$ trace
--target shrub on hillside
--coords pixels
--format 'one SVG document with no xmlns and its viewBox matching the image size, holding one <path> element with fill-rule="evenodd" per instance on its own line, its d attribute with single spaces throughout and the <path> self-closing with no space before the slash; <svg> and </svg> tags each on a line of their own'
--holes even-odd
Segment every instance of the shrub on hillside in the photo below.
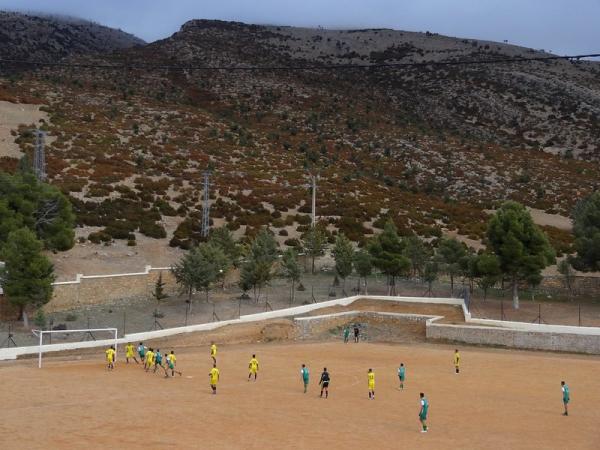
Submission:
<svg viewBox="0 0 600 450">
<path fill-rule="evenodd" d="M 284 242 L 285 245 L 291 247 L 300 247 L 301 245 L 300 241 L 298 239 L 294 238 L 289 238 L 291 239 L 286 239 Z"/>
<path fill-rule="evenodd" d="M 108 234 L 103 231 L 99 231 L 97 232 L 93 232 L 88 235 L 88 240 L 93 243 L 95 244 L 99 244 L 102 242 L 110 242 L 113 238 Z"/>
<path fill-rule="evenodd" d="M 158 239 L 166 238 L 167 234 L 163 226 L 155 222 L 149 221 L 142 221 L 139 227 L 139 231 L 146 236 L 153 238 Z"/>
</svg>

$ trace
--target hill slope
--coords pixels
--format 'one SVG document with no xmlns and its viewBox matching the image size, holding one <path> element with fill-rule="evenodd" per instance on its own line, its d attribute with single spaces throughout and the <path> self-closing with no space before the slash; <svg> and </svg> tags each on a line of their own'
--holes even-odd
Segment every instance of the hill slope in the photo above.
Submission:
<svg viewBox="0 0 600 450">
<path fill-rule="evenodd" d="M 213 168 L 211 214 L 215 225 L 225 224 L 241 235 L 253 236 L 259 226 L 270 225 L 282 244 L 293 245 L 309 223 L 307 171 L 319 172 L 318 213 L 333 234 L 339 229 L 361 242 L 391 217 L 403 233 L 415 232 L 426 238 L 454 232 L 474 240 L 484 237 L 486 212 L 503 199 L 514 199 L 546 212 L 567 215 L 576 200 L 598 186 L 599 170 L 595 161 L 600 155 L 600 64 L 557 61 L 491 65 L 329 70 L 242 70 L 90 69 L 46 68 L 14 82 L 0 81 L 0 98 L 43 103 L 49 115 L 48 132 L 56 139 L 48 148 L 48 171 L 51 181 L 73 197 L 82 234 L 104 230 L 92 239 L 129 238 L 140 234 L 169 239 L 174 246 L 188 246 L 191 238 L 198 238 L 202 171 Z M 218 66 L 300 66 L 351 63 L 465 61 L 546 54 L 510 45 L 388 30 L 314 30 L 212 21 L 190 21 L 169 39 L 108 54 L 87 54 L 70 57 L 72 61 L 89 63 Z M 569 231 L 547 228 L 558 250 L 568 250 Z M 22 128 L 17 140 L 24 152 L 32 152 L 31 138 Z M 4 159 L 0 166 L 14 169 L 16 161 Z"/>
<path fill-rule="evenodd" d="M 100 52 L 110 52 L 115 50 L 144 44 L 144 41 L 128 33 L 83 20 L 66 17 L 43 15 L 34 15 L 12 12 L 0 11 L 0 58 L 34 61 L 52 62 L 67 56 Z"/>
</svg>

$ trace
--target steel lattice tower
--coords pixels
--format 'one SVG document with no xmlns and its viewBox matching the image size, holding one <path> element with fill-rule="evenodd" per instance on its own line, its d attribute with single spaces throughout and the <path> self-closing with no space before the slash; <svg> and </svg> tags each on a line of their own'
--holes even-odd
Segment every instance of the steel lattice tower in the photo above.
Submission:
<svg viewBox="0 0 600 450">
<path fill-rule="evenodd" d="M 41 130 L 37 129 L 35 133 L 36 133 L 36 137 L 34 153 L 33 169 L 36 176 L 38 180 L 43 181 L 46 179 L 45 158 L 45 132 Z"/>
<path fill-rule="evenodd" d="M 210 175 L 210 171 L 205 171 L 203 175 L 204 175 L 203 201 L 202 216 L 202 237 L 207 238 L 209 233 L 210 225 L 210 209 L 209 196 L 210 180 L 209 182 Z"/>
</svg>

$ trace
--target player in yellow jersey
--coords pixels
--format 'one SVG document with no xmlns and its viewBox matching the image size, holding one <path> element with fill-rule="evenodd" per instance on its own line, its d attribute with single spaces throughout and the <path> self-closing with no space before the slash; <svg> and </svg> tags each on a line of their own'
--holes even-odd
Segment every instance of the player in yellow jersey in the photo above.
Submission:
<svg viewBox="0 0 600 450">
<path fill-rule="evenodd" d="M 114 362 L 116 354 L 116 352 L 114 346 L 111 346 L 110 348 L 105 351 L 108 371 L 109 370 L 113 370 L 114 368 Z"/>
<path fill-rule="evenodd" d="M 459 349 L 455 349 L 454 358 L 455 373 L 458 374 L 459 374 L 460 361 L 460 354 L 458 350 Z"/>
<path fill-rule="evenodd" d="M 213 364 L 216 364 L 217 347 L 215 343 L 213 342 L 211 342 L 210 355 L 213 360 Z"/>
<path fill-rule="evenodd" d="M 374 393 L 375 385 L 375 374 L 371 368 L 368 371 L 368 383 L 369 395 L 369 399 L 374 399 L 375 397 L 375 391 Z"/>
<path fill-rule="evenodd" d="M 139 362 L 135 356 L 135 351 L 134 346 L 131 342 L 126 345 L 126 363 L 129 364 L 129 359 L 131 358 L 137 363 L 135 364 L 139 364 Z"/>
<path fill-rule="evenodd" d="M 210 379 L 210 384 L 212 391 L 213 395 L 217 393 L 217 384 L 219 380 L 220 372 L 216 365 L 216 363 L 214 363 L 212 368 L 208 375 L 209 375 Z"/>
<path fill-rule="evenodd" d="M 259 369 L 259 364 L 257 359 L 256 358 L 255 354 L 253 354 L 251 359 L 249 363 L 249 371 L 248 380 L 249 382 L 253 374 L 254 375 L 254 379 L 256 382 L 257 377 L 257 373 Z"/>
<path fill-rule="evenodd" d="M 154 353 L 153 348 L 149 348 L 147 352 L 146 353 L 145 367 L 145 371 L 149 371 L 152 366 L 153 366 L 154 362 Z"/>
<path fill-rule="evenodd" d="M 173 350 L 171 353 L 167 355 L 166 360 L 167 358 L 167 364 L 166 377 L 168 377 L 168 370 L 171 370 L 171 376 L 174 376 L 174 373 L 178 373 L 181 377 L 182 373 L 182 372 L 175 370 L 176 362 L 176 357 Z"/>
</svg>

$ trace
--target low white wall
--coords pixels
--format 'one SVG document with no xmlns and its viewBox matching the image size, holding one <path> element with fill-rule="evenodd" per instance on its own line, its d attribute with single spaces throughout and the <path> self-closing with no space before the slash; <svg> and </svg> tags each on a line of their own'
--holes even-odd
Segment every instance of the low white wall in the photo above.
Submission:
<svg viewBox="0 0 600 450">
<path fill-rule="evenodd" d="M 227 325 L 260 321 L 271 319 L 302 315 L 317 310 L 335 306 L 347 306 L 360 299 L 376 300 L 405 303 L 424 303 L 458 305 L 463 305 L 462 299 L 436 298 L 407 297 L 370 296 L 353 296 L 344 298 L 261 313 L 250 314 L 242 316 L 238 319 L 172 328 L 160 330 L 128 334 L 117 340 L 118 344 L 143 341 L 166 337 L 181 334 L 200 331 L 210 331 Z M 105 346 L 110 344 L 100 341 L 86 342 L 44 345 L 44 351 L 56 351 Z M 0 349 L 0 360 L 16 359 L 18 356 L 25 355 L 38 354 L 38 346 L 22 347 Z"/>
<path fill-rule="evenodd" d="M 571 333 L 581 335 L 600 335 L 600 327 L 582 327 L 576 326 L 554 325 L 532 323 L 508 321 L 504 321 L 485 319 L 469 318 L 466 322 L 480 325 L 498 327 L 531 332 L 542 332 L 565 333 Z"/>
<path fill-rule="evenodd" d="M 238 319 L 129 334 L 117 340 L 118 344 L 143 341 L 198 331 L 209 331 L 228 325 L 261 321 L 271 319 L 302 315 L 317 310 L 335 306 L 347 306 L 360 299 L 403 303 L 442 304 L 461 306 L 467 323 L 481 326 L 442 324 L 437 322 L 443 317 L 435 316 L 423 316 L 426 320 L 427 338 L 478 344 L 501 345 L 510 347 L 579 352 L 600 354 L 600 327 L 578 327 L 489 320 L 485 319 L 472 319 L 462 299 L 449 298 L 367 296 L 355 296 L 329 301 L 243 316 Z M 108 346 L 115 342 L 111 340 L 79 342 L 47 345 L 43 347 L 45 352 Z M 16 359 L 20 355 L 37 354 L 38 346 L 21 347 L 0 349 L 0 360 Z M 414 313 L 405 316 L 419 316 Z M 333 314 L 350 314 L 346 312 Z M 394 313 L 377 313 L 381 314 L 396 314 Z"/>
</svg>

